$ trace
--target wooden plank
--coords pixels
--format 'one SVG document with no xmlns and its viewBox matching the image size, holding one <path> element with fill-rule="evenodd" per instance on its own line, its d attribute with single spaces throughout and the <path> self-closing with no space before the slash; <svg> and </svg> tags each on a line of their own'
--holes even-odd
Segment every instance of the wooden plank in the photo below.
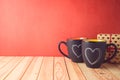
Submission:
<svg viewBox="0 0 120 80">
<path fill-rule="evenodd" d="M 53 80 L 53 57 L 44 57 L 40 71 L 39 75 L 37 80 Z"/>
<path fill-rule="evenodd" d="M 16 57 L 3 57 L 5 58 L 1 58 L 0 63 L 0 69 L 8 64 L 11 60 L 15 58 Z"/>
<path fill-rule="evenodd" d="M 68 59 L 63 57 L 33 57 L 15 57 L 9 56 L 11 57 L 0 57 L 0 80 L 33 80 L 120 80 L 120 64 L 104 64 L 99 68 L 89 68 L 84 64 L 86 63 L 79 63 L 79 64 L 72 62 Z"/>
<path fill-rule="evenodd" d="M 113 65 L 120 69 L 120 64 L 115 64 Z"/>
<path fill-rule="evenodd" d="M 120 80 L 120 68 L 117 66 L 120 64 L 111 64 L 107 63 L 102 65 L 106 68 L 105 69 L 109 70 L 109 72 L 110 72 Z"/>
<path fill-rule="evenodd" d="M 4 62 L 2 63 L 4 63 L 8 61 L 10 61 L 8 60 L 16 57 L 0 57 L 0 63 Z"/>
<path fill-rule="evenodd" d="M 86 63 L 80 63 L 78 64 L 80 68 L 85 76 L 87 80 L 101 80 L 101 79 L 95 76 L 93 70 L 92 72 L 92 68 L 88 68 L 85 64 Z"/>
<path fill-rule="evenodd" d="M 20 80 L 26 70 L 32 61 L 33 59 L 33 57 L 26 57 L 16 66 L 17 67 L 12 70 L 14 71 L 10 71 L 12 72 L 8 74 L 10 75 L 8 75 L 3 79 L 6 80 L 14 80 L 12 79 L 16 80 Z"/>
<path fill-rule="evenodd" d="M 69 76 L 68 73 L 64 59 L 64 57 L 55 57 L 54 60 L 54 80 L 69 80 Z"/>
<path fill-rule="evenodd" d="M 70 59 L 66 58 L 65 59 L 68 71 L 70 78 L 70 80 L 86 80 L 86 79 L 82 72 L 77 63 L 72 62 Z"/>
<path fill-rule="evenodd" d="M 0 56 L 0 61 L 6 57 L 4 56 Z"/>
<path fill-rule="evenodd" d="M 113 74 L 111 73 L 113 72 L 111 72 L 106 68 L 103 66 L 102 66 L 99 68 L 93 69 L 94 75 L 96 76 L 101 80 L 120 80 L 120 79 L 119 79 Z"/>
<path fill-rule="evenodd" d="M 120 80 L 108 70 L 103 66 L 102 66 L 99 68 L 89 68 L 87 67 L 83 64 L 79 64 L 79 66 L 83 71 L 83 72 L 85 75 L 87 79 L 88 80 L 92 80 L 90 79 L 95 80 Z M 83 67 L 83 65 L 84 65 L 84 66 Z"/>
<path fill-rule="evenodd" d="M 44 57 L 35 57 L 33 61 L 32 62 L 23 76 L 21 80 L 37 80 L 37 79 L 42 62 L 43 58 Z"/>
<path fill-rule="evenodd" d="M 15 58 L 11 60 L 8 64 L 1 68 L 0 69 L 0 80 L 2 80 L 11 72 L 22 59 L 22 57 L 15 57 Z"/>
<path fill-rule="evenodd" d="M 120 80 L 120 69 L 117 65 L 119 64 L 104 64 L 103 66 L 107 67 L 105 68 L 108 69 L 113 75 L 114 73 L 114 77 L 115 76 Z"/>
</svg>

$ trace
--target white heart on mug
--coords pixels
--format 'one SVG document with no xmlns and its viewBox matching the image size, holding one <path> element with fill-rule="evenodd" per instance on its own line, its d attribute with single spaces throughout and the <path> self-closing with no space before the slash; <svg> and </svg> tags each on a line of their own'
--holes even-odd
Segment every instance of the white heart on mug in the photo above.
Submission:
<svg viewBox="0 0 120 80">
<path fill-rule="evenodd" d="M 85 51 L 85 56 L 88 62 L 92 65 L 96 64 L 100 59 L 102 54 L 101 51 L 101 49 L 99 48 L 92 49 L 90 48 L 86 48 Z M 89 58 L 88 55 L 91 54 L 94 56 L 94 52 L 97 51 L 98 53 L 97 52 L 98 56 L 95 60 L 95 61 L 92 62 Z M 88 53 L 88 51 L 92 52 L 93 53 Z"/>
<path fill-rule="evenodd" d="M 81 57 L 81 54 L 78 54 L 75 49 L 75 47 L 80 50 L 81 50 L 81 44 L 77 45 L 78 44 L 74 44 L 73 46 L 72 44 L 72 50 L 74 54 L 77 58 Z"/>
</svg>

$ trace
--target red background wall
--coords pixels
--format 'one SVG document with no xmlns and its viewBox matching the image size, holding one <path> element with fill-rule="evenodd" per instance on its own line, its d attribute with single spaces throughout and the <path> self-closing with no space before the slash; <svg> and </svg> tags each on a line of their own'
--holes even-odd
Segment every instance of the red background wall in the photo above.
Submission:
<svg viewBox="0 0 120 80">
<path fill-rule="evenodd" d="M 120 0 L 0 0 L 0 55 L 36 55 L 51 56 L 49 55 L 55 56 L 59 56 L 60 54 L 57 48 L 58 42 L 62 40 L 66 40 L 66 38 L 73 37 L 80 37 L 82 36 L 90 38 L 95 38 L 97 33 L 119 33 L 120 31 Z"/>
</svg>

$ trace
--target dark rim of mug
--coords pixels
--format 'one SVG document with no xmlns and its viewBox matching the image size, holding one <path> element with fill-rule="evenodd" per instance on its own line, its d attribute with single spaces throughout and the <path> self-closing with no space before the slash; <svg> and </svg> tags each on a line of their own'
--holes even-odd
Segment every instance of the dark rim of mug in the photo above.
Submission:
<svg viewBox="0 0 120 80">
<path fill-rule="evenodd" d="M 83 41 L 86 42 L 96 42 L 94 43 L 99 42 L 107 42 L 105 40 L 97 39 L 87 39 Z"/>
</svg>

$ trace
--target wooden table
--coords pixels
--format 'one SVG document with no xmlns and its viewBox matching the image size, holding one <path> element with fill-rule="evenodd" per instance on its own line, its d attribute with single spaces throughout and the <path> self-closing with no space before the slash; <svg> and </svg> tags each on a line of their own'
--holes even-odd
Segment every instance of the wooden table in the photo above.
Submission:
<svg viewBox="0 0 120 80">
<path fill-rule="evenodd" d="M 89 68 L 83 63 L 78 63 L 80 64 L 75 63 L 68 59 L 63 57 L 45 57 L 39 56 L 41 57 L 25 56 L 26 57 L 22 56 L 20 57 L 16 56 L 12 56 L 4 57 L 6 56 L 1 56 L 0 59 L 0 80 L 120 80 L 120 65 L 118 64 L 104 64 L 100 67 L 102 68 L 95 69 Z"/>
</svg>

